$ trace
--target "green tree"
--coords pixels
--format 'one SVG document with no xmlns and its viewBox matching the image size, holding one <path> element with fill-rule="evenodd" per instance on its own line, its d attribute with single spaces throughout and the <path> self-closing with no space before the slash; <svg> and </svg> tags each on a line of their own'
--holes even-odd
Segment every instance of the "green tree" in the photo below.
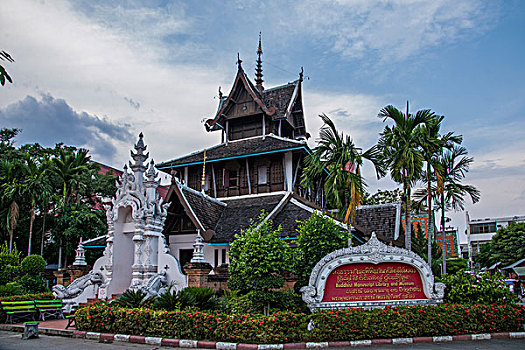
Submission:
<svg viewBox="0 0 525 350">
<path fill-rule="evenodd" d="M 98 210 L 92 210 L 87 204 L 79 203 L 70 203 L 61 207 L 55 220 L 55 224 L 52 231 L 52 235 L 56 242 L 60 242 L 65 261 L 64 266 L 66 266 L 68 257 L 74 256 L 80 238 L 87 239 L 103 235 L 107 232 L 107 225 L 104 211 Z"/>
<path fill-rule="evenodd" d="M 375 168 L 378 177 L 383 176 L 384 172 L 380 161 L 380 157 L 376 145 L 364 152 L 354 144 L 350 136 L 338 132 L 333 121 L 327 116 L 323 114 L 319 116 L 324 122 L 317 145 L 312 153 L 305 158 L 305 168 L 303 174 L 302 184 L 306 187 L 314 188 L 325 175 L 324 190 L 328 201 L 333 207 L 338 209 L 338 216 L 346 223 L 353 222 L 357 208 L 361 205 L 366 185 L 361 173 L 361 169 L 364 159 L 371 161 Z"/>
<path fill-rule="evenodd" d="M 443 184 L 443 191 L 438 191 L 441 214 L 441 232 L 445 232 L 445 216 L 447 210 L 464 210 L 465 196 L 469 196 L 474 204 L 480 200 L 480 193 L 478 189 L 472 185 L 466 185 L 461 183 L 468 173 L 470 164 L 473 162 L 473 158 L 467 156 L 468 153 L 465 147 L 455 146 L 450 150 L 446 150 L 439 159 L 439 166 L 441 170 L 441 176 Z M 443 272 L 446 273 L 446 235 L 443 234 L 443 250 L 442 254 L 443 264 Z"/>
<path fill-rule="evenodd" d="M 43 212 L 44 202 L 48 199 L 50 191 L 49 183 L 46 181 L 45 176 L 47 169 L 46 162 L 33 157 L 26 153 L 22 165 L 22 177 L 23 175 L 22 190 L 23 194 L 28 197 L 30 204 L 30 219 L 28 243 L 28 251 L 27 256 L 31 255 L 31 249 L 33 230 L 33 224 L 35 220 L 37 207 L 40 207 L 40 211 Z"/>
<path fill-rule="evenodd" d="M 429 241 L 427 236 L 426 238 L 420 223 L 418 223 L 416 227 L 415 233 L 412 237 L 412 250 L 422 258 L 427 261 L 429 260 L 431 261 L 430 265 L 434 275 L 439 275 L 441 270 L 441 264 L 440 260 L 441 254 L 441 249 L 436 241 L 431 241 L 431 259 L 428 259 L 428 249 L 427 249 Z"/>
<path fill-rule="evenodd" d="M 268 310 L 275 295 L 272 290 L 280 288 L 284 285 L 283 273 L 290 266 L 291 250 L 287 242 L 281 239 L 282 228 L 273 229 L 273 224 L 271 220 L 266 220 L 267 216 L 264 212 L 256 220 L 252 220 L 248 228 L 235 236 L 235 240 L 231 245 L 229 253 L 230 258 L 228 288 L 246 295 L 254 302 Z"/>
<path fill-rule="evenodd" d="M 12 79 L 3 66 L 4 65 L 0 65 L 0 83 L 3 87 L 5 84 L 6 80 L 10 82 L 11 83 L 13 82 Z M 15 62 L 13 58 L 6 52 L 4 51 L 0 51 L 0 60 L 10 62 L 12 63 Z"/>
<path fill-rule="evenodd" d="M 411 188 L 414 183 L 421 178 L 424 157 L 420 148 L 420 135 L 418 128 L 430 122 L 434 118 L 435 114 L 429 110 L 422 110 L 418 111 L 414 114 L 409 114 L 409 106 L 407 101 L 406 114 L 391 105 L 382 108 L 378 116 L 384 121 L 391 120 L 395 123 L 392 127 L 386 126 L 384 130 L 380 135 L 378 146 L 383 158 L 383 163 L 389 171 L 392 179 L 398 183 L 403 184 L 403 198 L 405 205 L 405 220 L 406 224 L 405 245 L 406 249 L 411 250 L 411 233 L 412 227 L 410 218 L 411 202 Z"/>
<path fill-rule="evenodd" d="M 68 204 L 71 198 L 78 199 L 81 191 L 85 189 L 86 185 L 81 180 L 86 174 L 93 175 L 94 171 L 93 165 L 90 165 L 90 157 L 87 150 L 83 149 L 72 151 L 68 149 L 60 148 L 57 156 L 52 158 L 49 171 L 55 174 L 59 179 L 62 189 L 62 204 Z"/>
<path fill-rule="evenodd" d="M 370 193 L 366 193 L 363 200 L 363 204 L 368 205 L 373 205 L 391 203 L 400 202 L 402 199 L 402 194 L 401 189 L 397 188 L 393 190 L 384 190 L 378 189 L 376 193 L 370 196 Z"/>
<path fill-rule="evenodd" d="M 19 202 L 21 201 L 23 190 L 21 179 L 20 162 L 16 160 L 11 160 L 11 161 L 2 159 L 0 162 L 0 194 L 3 208 L 2 213 L 2 217 L 6 219 L 3 221 L 3 225 L 7 230 L 9 234 L 9 251 L 12 251 L 13 241 L 13 235 L 16 227 L 19 214 Z"/>
<path fill-rule="evenodd" d="M 331 252 L 348 246 L 348 232 L 344 230 L 330 218 L 318 212 L 314 212 L 306 221 L 300 221 L 300 226 L 298 227 L 297 248 L 293 250 L 295 254 L 294 271 L 298 276 L 299 279 L 295 286 L 296 292 L 301 287 L 307 285 L 312 270 L 315 266 L 323 257 Z"/>
<path fill-rule="evenodd" d="M 15 276 L 19 273 L 20 267 L 20 254 L 17 249 L 16 245 L 10 250 L 6 242 L 0 246 L 0 285 L 3 285 L 13 280 Z"/>
<path fill-rule="evenodd" d="M 455 143 L 459 145 L 462 141 L 462 136 L 456 136 L 453 132 L 449 132 L 444 135 L 440 135 L 440 129 L 444 116 L 434 115 L 429 121 L 418 128 L 419 135 L 418 140 L 426 166 L 426 170 L 424 173 L 424 178 L 427 185 L 427 212 L 428 218 L 431 218 L 433 213 L 432 208 L 432 201 L 436 199 L 432 195 L 432 183 L 435 178 L 438 188 L 442 188 L 442 184 L 439 165 L 438 158 L 442 153 L 444 148 L 450 149 Z M 432 266 L 432 237 L 428 240 L 427 252 L 428 260 L 428 264 Z"/>
<path fill-rule="evenodd" d="M 448 303 L 469 304 L 500 305 L 516 303 L 518 301 L 516 295 L 509 290 L 509 286 L 504 281 L 504 276 L 498 273 L 492 275 L 488 272 L 474 274 L 465 271 L 461 271 L 453 275 L 449 274 L 443 277 L 442 282 L 446 284 L 444 302 Z"/>
<path fill-rule="evenodd" d="M 481 253 L 475 256 L 475 261 L 486 267 L 490 266 L 498 262 L 501 262 L 500 268 L 510 265 L 515 262 L 525 258 L 525 223 L 512 223 L 506 227 L 499 228 L 496 234 L 488 244 L 484 245 Z"/>
</svg>

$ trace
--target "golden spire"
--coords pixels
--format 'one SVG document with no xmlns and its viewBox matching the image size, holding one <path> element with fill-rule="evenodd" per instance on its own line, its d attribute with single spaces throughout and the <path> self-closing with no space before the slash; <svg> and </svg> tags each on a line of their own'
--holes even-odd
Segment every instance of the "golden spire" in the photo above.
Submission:
<svg viewBox="0 0 525 350">
<path fill-rule="evenodd" d="M 263 85 L 263 75 L 262 62 L 261 57 L 263 53 L 262 48 L 261 31 L 259 34 L 259 40 L 257 53 L 258 57 L 256 62 L 257 62 L 255 77 L 256 86 L 259 91 L 260 91 L 264 90 Z"/>
<path fill-rule="evenodd" d="M 206 174 L 205 170 L 206 162 L 206 149 L 204 149 L 203 164 L 202 176 L 201 183 L 201 192 L 204 193 L 205 193 L 205 189 L 204 191 L 206 180 Z"/>
</svg>

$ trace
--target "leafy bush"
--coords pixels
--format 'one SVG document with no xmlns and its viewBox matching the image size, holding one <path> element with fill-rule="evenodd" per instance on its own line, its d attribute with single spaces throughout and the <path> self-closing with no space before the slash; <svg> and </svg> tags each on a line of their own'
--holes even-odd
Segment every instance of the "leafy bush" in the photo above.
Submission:
<svg viewBox="0 0 525 350">
<path fill-rule="evenodd" d="M 193 306 L 201 310 L 208 310 L 213 308 L 215 300 L 214 296 L 214 292 L 212 288 L 206 287 L 186 287 L 179 292 L 181 300 L 183 304 L 183 308 L 190 306 Z"/>
<path fill-rule="evenodd" d="M 0 285 L 3 285 L 13 280 L 14 276 L 19 273 L 20 267 L 20 253 L 17 249 L 15 244 L 10 254 L 7 242 L 4 242 L 4 244 L 0 246 Z"/>
<path fill-rule="evenodd" d="M 24 294 L 24 290 L 22 286 L 19 284 L 15 282 L 10 282 L 12 283 L 8 283 L 5 285 L 0 285 L 0 297 L 17 295 Z"/>
<path fill-rule="evenodd" d="M 26 274 L 21 277 L 16 279 L 16 282 L 22 286 L 24 293 L 39 293 L 44 292 L 48 290 L 47 288 L 45 279 L 41 276 L 29 274 Z"/>
<path fill-rule="evenodd" d="M 518 302 L 516 295 L 511 292 L 508 285 L 503 281 L 504 277 L 500 274 L 496 274 L 491 276 L 489 272 L 473 274 L 466 271 L 461 271 L 453 275 L 445 275 L 442 280 L 446 285 L 444 301 L 450 303 L 475 304 L 483 304 L 487 305 L 494 304 L 509 304 Z"/>
<path fill-rule="evenodd" d="M 182 307 L 182 302 L 180 296 L 175 292 L 171 292 L 169 289 L 160 295 L 159 295 L 152 305 L 153 309 L 160 309 L 168 311 L 179 311 Z"/>
<path fill-rule="evenodd" d="M 322 311 L 309 315 L 286 312 L 275 313 L 268 316 L 247 314 L 243 315 L 212 313 L 205 313 L 197 311 L 156 311 L 145 309 L 123 309 L 114 304 L 98 303 L 76 311 L 77 329 L 89 331 L 176 338 L 181 339 L 211 340 L 244 343 L 284 343 L 314 341 L 343 341 L 364 339 L 468 334 L 519 331 L 525 316 L 525 307 L 518 305 L 500 305 L 496 306 L 443 304 L 434 306 L 416 306 L 366 310 L 362 309 L 354 309 Z M 307 326 L 311 321 L 315 326 L 312 331 L 307 331 Z"/>
<path fill-rule="evenodd" d="M 38 275 L 42 273 L 45 269 L 46 263 L 42 256 L 35 254 L 31 255 L 29 255 L 22 260 L 21 267 L 22 272 L 32 275 Z"/>
<path fill-rule="evenodd" d="M 240 235 L 236 235 L 229 252 L 230 259 L 228 287 L 232 290 L 237 291 L 242 294 L 247 294 L 257 304 L 266 305 L 268 311 L 268 305 L 274 297 L 273 290 L 280 288 L 284 285 L 284 279 L 282 273 L 288 268 L 291 257 L 291 249 L 286 241 L 281 239 L 282 228 L 273 229 L 273 224 L 271 220 L 265 220 L 268 215 L 263 212 L 256 221 L 251 219 L 250 225 L 247 229 L 242 231 Z"/>
<path fill-rule="evenodd" d="M 155 300 L 155 297 L 148 297 L 147 294 L 141 291 L 127 290 L 117 299 L 113 302 L 118 305 L 125 308 L 133 308 L 148 307 L 152 305 Z"/>
<path fill-rule="evenodd" d="M 294 272 L 299 276 L 298 288 L 308 284 L 308 280 L 312 270 L 315 266 L 323 257 L 331 252 L 348 246 L 348 233 L 330 219 L 324 216 L 320 213 L 315 212 L 306 220 L 301 222 L 298 230 L 297 249 L 295 249 Z"/>
<path fill-rule="evenodd" d="M 525 307 L 516 305 L 501 305 L 497 306 L 441 304 L 434 306 L 414 306 L 367 310 L 361 309 L 352 309 L 316 312 L 310 316 L 315 325 L 310 335 L 311 341 L 339 341 L 382 338 L 453 335 L 514 331 L 519 330 L 524 320 L 525 312 Z"/>
</svg>

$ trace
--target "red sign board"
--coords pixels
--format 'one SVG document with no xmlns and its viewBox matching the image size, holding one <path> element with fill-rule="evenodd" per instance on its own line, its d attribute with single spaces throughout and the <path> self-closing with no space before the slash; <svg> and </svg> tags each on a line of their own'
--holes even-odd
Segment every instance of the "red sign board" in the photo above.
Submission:
<svg viewBox="0 0 525 350">
<path fill-rule="evenodd" d="M 339 266 L 331 272 L 327 279 L 322 302 L 356 302 L 379 301 L 398 300 L 421 299 L 428 299 L 424 292 L 422 281 L 419 273 L 416 268 L 410 265 L 402 263 L 381 263 L 376 265 L 369 263 L 359 263 Z"/>
</svg>

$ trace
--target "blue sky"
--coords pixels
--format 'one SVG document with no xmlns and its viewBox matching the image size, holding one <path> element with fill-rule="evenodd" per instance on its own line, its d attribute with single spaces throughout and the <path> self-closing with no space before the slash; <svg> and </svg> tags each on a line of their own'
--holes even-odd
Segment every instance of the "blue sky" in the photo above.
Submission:
<svg viewBox="0 0 525 350">
<path fill-rule="evenodd" d="M 227 93 L 234 78 L 236 55 L 240 53 L 246 71 L 253 74 L 258 35 L 262 30 L 265 86 L 269 87 L 295 80 L 302 65 L 305 69 L 304 98 L 307 129 L 316 138 L 320 124 L 317 114 L 326 113 L 335 119 L 337 126 L 364 148 L 374 145 L 384 124 L 376 115 L 384 105 L 391 104 L 402 108 L 408 99 L 412 110 L 428 108 L 447 117 L 443 128 L 464 135 L 464 143 L 475 160 L 466 182 L 478 186 L 482 192 L 482 202 L 467 207 L 472 218 L 525 214 L 525 138 L 525 64 L 525 1 L 457 0 L 423 0 L 257 1 L 54 1 L 4 0 L 0 13 L 1 49 L 11 53 L 17 63 L 6 65 L 14 80 L 13 84 L 0 88 L 0 126 L 23 128 L 17 143 L 36 142 L 49 146 L 62 142 L 88 148 L 95 159 L 120 168 L 127 160 L 129 147 L 141 130 L 156 161 L 162 161 L 219 143 L 219 135 L 206 133 L 200 121 L 216 112 L 218 85 Z M 365 174 L 371 190 L 396 187 L 388 178 L 376 181 L 370 168 Z M 462 230 L 464 213 L 450 215 Z"/>
</svg>

